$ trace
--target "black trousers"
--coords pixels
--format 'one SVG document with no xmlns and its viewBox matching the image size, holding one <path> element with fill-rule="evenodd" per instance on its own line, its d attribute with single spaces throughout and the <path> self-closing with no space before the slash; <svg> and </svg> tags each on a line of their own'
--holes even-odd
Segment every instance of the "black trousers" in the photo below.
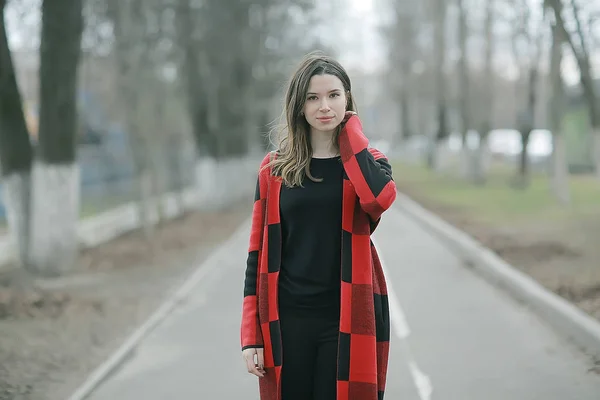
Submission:
<svg viewBox="0 0 600 400">
<path fill-rule="evenodd" d="M 291 310 L 280 310 L 280 321 L 282 341 L 282 354 L 283 360 L 281 390 L 282 388 L 282 400 L 336 400 L 337 361 L 339 318 L 326 315 L 309 315 Z"/>
</svg>

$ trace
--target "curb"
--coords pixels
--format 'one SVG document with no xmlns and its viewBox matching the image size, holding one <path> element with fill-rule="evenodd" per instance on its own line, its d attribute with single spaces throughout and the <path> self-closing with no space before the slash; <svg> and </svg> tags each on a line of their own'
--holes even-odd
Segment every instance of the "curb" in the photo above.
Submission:
<svg viewBox="0 0 600 400">
<path fill-rule="evenodd" d="M 139 344 L 163 321 L 170 315 L 179 304 L 183 302 L 190 293 L 204 277 L 214 269 L 217 264 L 216 262 L 234 241 L 242 234 L 247 235 L 246 228 L 250 220 L 248 219 L 242 223 L 230 237 L 222 243 L 186 278 L 178 289 L 164 301 L 160 307 L 140 326 L 134 331 L 108 359 L 98 366 L 67 400 L 83 400 L 87 398 L 114 372 L 121 366 L 136 349 Z"/>
<path fill-rule="evenodd" d="M 571 303 L 547 289 L 530 277 L 509 264 L 469 235 L 445 221 L 402 193 L 398 192 L 396 202 L 410 217 L 423 225 L 430 231 L 441 239 L 471 267 L 486 279 L 507 292 L 519 301 L 525 304 L 536 313 L 557 332 L 579 347 L 586 353 L 600 359 L 600 322 L 590 316 Z"/>
</svg>

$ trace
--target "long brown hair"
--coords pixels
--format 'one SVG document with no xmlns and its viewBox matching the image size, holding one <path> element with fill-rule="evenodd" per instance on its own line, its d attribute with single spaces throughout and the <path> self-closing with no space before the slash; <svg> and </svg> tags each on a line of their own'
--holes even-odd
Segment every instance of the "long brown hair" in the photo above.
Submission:
<svg viewBox="0 0 600 400">
<path fill-rule="evenodd" d="M 264 168 L 271 168 L 273 175 L 280 176 L 287 187 L 302 186 L 304 175 L 314 181 L 322 181 L 310 175 L 310 162 L 312 155 L 312 150 L 310 139 L 310 127 L 304 116 L 302 115 L 311 78 L 316 75 L 333 75 L 340 79 L 343 85 L 347 101 L 346 111 L 355 111 L 355 105 L 351 93 L 351 82 L 347 73 L 340 63 L 320 52 L 314 52 L 306 55 L 292 76 L 287 89 L 284 108 L 281 118 L 281 124 L 273 130 L 280 136 L 277 153 Z M 337 148 L 337 140 L 341 129 L 339 125 L 333 137 L 333 145 Z"/>
</svg>

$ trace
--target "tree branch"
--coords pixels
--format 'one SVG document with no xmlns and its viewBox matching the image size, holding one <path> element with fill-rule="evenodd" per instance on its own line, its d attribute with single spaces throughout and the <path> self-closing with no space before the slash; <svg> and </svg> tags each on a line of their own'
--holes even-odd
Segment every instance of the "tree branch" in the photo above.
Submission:
<svg viewBox="0 0 600 400">
<path fill-rule="evenodd" d="M 573 13 L 576 25 L 577 32 L 583 54 L 587 57 L 589 53 L 583 30 L 579 13 L 579 6 L 577 5 L 575 0 L 571 0 L 571 4 L 573 9 Z"/>
</svg>

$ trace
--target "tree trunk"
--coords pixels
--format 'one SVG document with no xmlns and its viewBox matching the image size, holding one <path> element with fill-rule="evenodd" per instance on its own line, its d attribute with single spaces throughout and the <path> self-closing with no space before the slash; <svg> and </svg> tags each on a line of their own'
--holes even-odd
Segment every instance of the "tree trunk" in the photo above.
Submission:
<svg viewBox="0 0 600 400">
<path fill-rule="evenodd" d="M 0 94 L 0 148 L 0 169 L 2 176 L 4 203 L 6 208 L 8 225 L 11 238 L 17 250 L 18 262 L 23 266 L 27 261 L 29 236 L 30 198 L 30 180 L 32 160 L 32 150 L 22 106 L 22 101 L 16 78 L 8 41 L 4 18 L 5 0 L 0 0 Z"/>
<path fill-rule="evenodd" d="M 462 153 L 458 166 L 460 170 L 459 173 L 464 179 L 468 178 L 470 166 L 469 160 L 471 156 L 469 150 L 467 143 L 467 135 L 471 125 L 470 111 L 468 99 L 469 99 L 469 69 L 467 47 L 467 40 L 469 32 L 467 22 L 467 11 L 465 7 L 464 0 L 458 0 L 459 16 L 459 28 L 460 58 L 458 63 L 460 84 L 460 128 L 462 143 L 461 149 Z"/>
<path fill-rule="evenodd" d="M 208 82 L 204 81 L 203 72 L 203 67 L 206 67 L 206 57 L 201 53 L 203 50 L 194 33 L 193 11 L 190 5 L 190 0 L 179 0 L 177 11 L 178 40 L 183 49 L 183 58 L 184 86 L 187 96 L 187 103 L 191 119 L 193 136 L 199 156 L 210 155 L 215 156 L 218 152 L 217 138 L 211 133 L 211 128 L 209 124 L 209 105 L 214 103 L 216 99 L 212 98 L 212 102 L 208 102 L 210 90 L 207 86 Z"/>
<path fill-rule="evenodd" d="M 494 77 L 492 59 L 494 50 L 493 46 L 494 40 L 493 32 L 494 12 L 494 0 L 487 0 L 486 9 L 485 32 L 485 75 L 484 80 L 485 84 L 484 97 L 481 101 L 483 104 L 482 120 L 480 124 L 479 135 L 479 146 L 474 161 L 473 179 L 476 184 L 484 184 L 487 178 L 487 172 L 485 167 L 485 163 L 487 155 L 487 138 L 492 127 L 494 86 L 493 83 Z"/>
<path fill-rule="evenodd" d="M 180 158 L 181 157 L 170 157 L 169 160 L 170 169 L 174 174 L 175 183 L 174 184 L 176 188 L 176 199 L 178 211 L 182 215 L 185 211 L 185 196 L 184 192 L 186 188 L 183 180 L 184 166 Z M 185 154 L 183 140 L 181 135 L 178 131 L 174 136 L 172 146 L 177 149 L 176 154 Z"/>
<path fill-rule="evenodd" d="M 247 119 L 246 111 L 247 107 L 243 103 L 246 97 L 242 95 L 246 90 L 247 86 L 251 84 L 252 78 L 251 74 L 252 68 L 239 56 L 243 49 L 238 49 L 234 52 L 234 56 L 230 67 L 232 72 L 230 76 L 231 81 L 226 96 L 221 96 L 222 102 L 222 117 L 224 117 L 223 125 L 226 125 L 231 133 L 223 151 L 223 154 L 229 157 L 243 157 L 248 151 L 248 136 L 245 131 L 246 117 Z M 247 14 L 247 12 L 237 16 L 237 25 L 241 28 L 247 26 L 247 22 L 244 18 Z M 235 42 L 239 43 L 243 42 L 240 36 Z M 235 92 L 239 92 L 237 96 Z"/>
<path fill-rule="evenodd" d="M 549 104 L 550 128 L 552 132 L 553 146 L 552 163 L 552 191 L 557 200 L 564 205 L 570 203 L 570 196 L 566 150 L 566 145 L 562 131 L 562 122 L 565 106 L 565 92 L 564 85 L 561 74 L 562 52 L 562 45 L 564 42 L 564 33 L 554 25 L 552 27 L 552 38 L 553 40 L 551 52 L 550 67 L 550 93 L 548 94 Z"/>
<path fill-rule="evenodd" d="M 157 216 L 159 225 L 168 219 L 168 206 L 169 202 L 165 200 L 165 194 L 170 193 L 169 180 L 173 177 L 169 164 L 169 159 L 174 147 L 171 143 L 175 141 L 173 132 L 169 132 L 166 121 L 167 113 L 167 103 L 169 100 L 169 88 L 164 79 L 153 77 L 154 83 L 154 91 L 155 95 L 153 99 L 154 114 L 155 120 L 155 127 L 152 131 L 153 155 L 153 195 L 157 202 Z M 163 19 L 164 11 L 162 2 L 157 2 L 153 11 L 157 17 L 158 21 L 158 32 L 157 37 L 161 38 L 165 36 Z"/>
<path fill-rule="evenodd" d="M 567 158 L 566 143 L 562 132 L 557 132 L 552 135 L 553 142 L 552 167 L 552 190 L 555 197 L 561 204 L 566 205 L 570 203 L 571 199 L 569 184 L 569 176 Z"/>
<path fill-rule="evenodd" d="M 79 214 L 79 171 L 76 158 L 77 112 L 77 74 L 83 25 L 82 0 L 45 0 L 42 4 L 42 35 L 40 51 L 40 82 L 39 157 L 33 169 L 31 242 L 30 253 L 31 258 L 30 267 L 37 273 L 48 276 L 61 275 L 72 268 L 77 252 L 77 225 Z"/>
<path fill-rule="evenodd" d="M 488 149 L 488 138 L 490 130 L 490 125 L 487 123 L 483 123 L 479 131 L 479 141 L 477 149 L 472 154 L 471 181 L 477 185 L 482 185 L 486 183 L 487 179 L 487 171 Z"/>
<path fill-rule="evenodd" d="M 411 137 L 410 126 L 409 103 L 408 98 L 408 90 L 406 86 L 408 85 L 409 77 L 408 75 L 404 75 L 405 77 L 403 83 L 404 87 L 401 91 L 400 99 L 401 113 L 401 130 L 399 140 L 399 146 Z"/>
<path fill-rule="evenodd" d="M 557 26 L 564 38 L 568 43 L 574 55 L 578 65 L 580 74 L 580 80 L 583 90 L 584 97 L 586 98 L 589 110 L 590 122 L 593 133 L 593 152 L 596 175 L 599 180 L 600 178 L 600 101 L 592 74 L 592 70 L 589 52 L 579 15 L 576 2 L 571 2 L 574 13 L 574 18 L 577 29 L 577 34 L 581 43 L 578 47 L 575 42 L 566 29 L 562 15 L 562 4 L 561 0 L 546 0 L 554 12 Z"/>
<path fill-rule="evenodd" d="M 447 127 L 446 98 L 446 87 L 445 82 L 444 69 L 446 58 L 446 17 L 447 5 L 445 0 L 437 0 L 436 5 L 434 24 L 435 35 L 434 56 L 436 69 L 435 84 L 435 90 L 437 113 L 437 127 L 428 157 L 428 167 L 438 170 L 443 165 L 437 161 L 440 153 L 440 144 L 448 135 Z"/>
<path fill-rule="evenodd" d="M 145 238 L 149 240 L 154 232 L 153 210 L 155 211 L 152 196 L 153 192 L 151 163 L 149 161 L 152 157 L 148 137 L 151 132 L 143 132 L 142 125 L 140 88 L 144 84 L 142 76 L 144 72 L 144 55 L 148 44 L 145 38 L 145 23 L 141 0 L 120 0 L 116 5 L 113 15 L 116 46 L 117 80 L 123 112 L 122 117 L 127 130 L 130 148 L 134 159 L 137 194 L 138 216 Z"/>
<path fill-rule="evenodd" d="M 29 173 L 32 163 L 32 150 L 23 109 L 22 100 L 18 86 L 4 22 L 4 1 L 0 0 L 0 94 L 0 138 L 0 169 L 3 175 L 24 171 Z"/>
<path fill-rule="evenodd" d="M 415 57 L 415 27 L 414 14 L 408 11 L 404 3 L 400 1 L 395 1 L 394 8 L 396 21 L 390 42 L 391 46 L 390 62 L 397 67 L 391 77 L 391 82 L 397 81 L 396 91 L 393 92 L 399 103 L 398 123 L 399 129 L 398 134 L 392 138 L 393 143 L 393 147 L 400 149 L 413 133 L 412 130 L 410 110 L 411 108 L 410 99 L 412 84 L 412 69 Z"/>
<path fill-rule="evenodd" d="M 448 132 L 447 113 L 445 100 L 441 100 L 438 104 L 438 112 L 437 114 L 438 128 L 434 142 L 434 163 L 433 167 L 438 173 L 442 173 L 447 167 L 447 155 L 448 149 L 447 144 Z"/>
<path fill-rule="evenodd" d="M 523 185 L 527 185 L 529 176 L 528 148 L 530 141 L 531 131 L 533 130 L 526 128 L 520 132 L 522 148 L 519 158 L 519 166 L 518 171 L 519 179 Z"/>
<path fill-rule="evenodd" d="M 596 176 L 600 181 L 600 126 L 597 126 L 592 129 L 593 156 L 595 161 L 595 172 Z"/>
<path fill-rule="evenodd" d="M 525 115 L 525 126 L 521 131 L 522 150 L 520 157 L 518 173 L 518 180 L 521 187 L 527 187 L 529 183 L 528 154 L 528 147 L 531 134 L 535 124 L 535 112 L 537 100 L 537 87 L 539 75 L 538 68 L 541 51 L 541 35 L 538 35 L 536 42 L 536 52 L 539 56 L 534 56 L 530 66 L 529 75 L 528 94 L 527 109 Z"/>
</svg>

